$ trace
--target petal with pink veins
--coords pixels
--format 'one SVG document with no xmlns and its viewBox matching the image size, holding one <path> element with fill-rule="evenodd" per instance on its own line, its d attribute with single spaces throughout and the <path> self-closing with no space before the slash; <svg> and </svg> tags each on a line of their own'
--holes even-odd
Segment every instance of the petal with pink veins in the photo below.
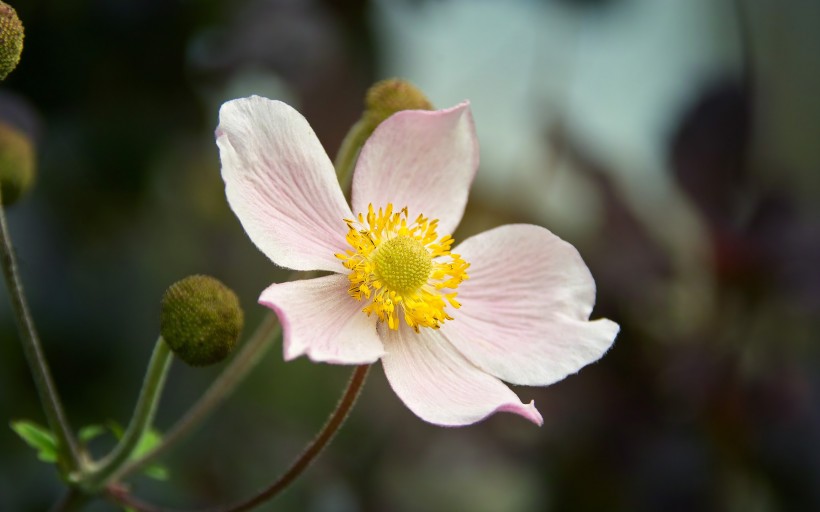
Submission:
<svg viewBox="0 0 820 512">
<path fill-rule="evenodd" d="M 259 302 L 277 313 L 284 330 L 284 356 L 287 361 L 304 354 L 314 361 L 338 364 L 363 364 L 375 362 L 384 354 L 384 348 L 376 329 L 376 320 L 362 312 L 362 304 L 348 295 L 348 277 L 341 275 L 332 275 L 313 279 L 274 284 L 262 292 Z"/>
<path fill-rule="evenodd" d="M 353 217 L 337 182 L 333 165 L 304 117 L 291 107 L 281 102 L 254 96 L 227 102 L 221 106 L 216 133 L 228 201 L 250 238 L 265 255 L 278 265 L 299 270 L 326 270 L 340 272 L 344 268 L 334 255 L 346 248 L 344 219 Z"/>
<path fill-rule="evenodd" d="M 407 206 L 412 218 L 422 214 L 430 218 L 439 220 L 439 235 L 452 234 L 462 218 L 471 184 L 479 164 L 479 149 L 468 101 L 449 109 L 434 111 L 409 110 L 398 112 L 380 124 L 362 148 L 353 177 L 352 204 L 355 213 L 366 212 L 370 203 L 377 209 L 392 203 L 397 210 Z"/>
<path fill-rule="evenodd" d="M 496 412 L 511 412 L 522 416 L 540 426 L 544 421 L 533 403 L 525 404 L 501 381 L 479 369 L 462 356 L 438 330 L 423 328 L 418 334 L 402 322 L 398 330 L 390 330 L 381 324 L 379 328 L 387 352 L 382 358 L 385 374 L 394 391 L 410 410 L 422 419 L 431 423 L 444 426 L 461 426 L 475 423 Z"/>
<path fill-rule="evenodd" d="M 460 285 L 457 298 L 463 307 L 452 312 L 453 320 L 444 324 L 441 329 L 462 354 L 481 369 L 507 382 L 523 385 L 548 385 L 576 372 L 582 367 L 599 359 L 611 346 L 620 327 L 608 319 L 588 321 L 595 299 L 595 283 L 587 267 L 574 247 L 541 227 L 530 225 L 507 225 L 483 233 L 466 240 L 453 250 L 470 263 L 468 280 Z"/>
</svg>

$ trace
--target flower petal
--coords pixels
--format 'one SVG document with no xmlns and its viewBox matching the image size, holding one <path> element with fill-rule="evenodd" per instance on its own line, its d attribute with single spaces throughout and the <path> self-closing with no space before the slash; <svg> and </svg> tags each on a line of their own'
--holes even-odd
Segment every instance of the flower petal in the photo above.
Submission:
<svg viewBox="0 0 820 512">
<path fill-rule="evenodd" d="M 383 355 L 384 349 L 376 330 L 376 320 L 361 312 L 362 304 L 346 294 L 349 282 L 345 275 L 333 275 L 318 278 L 272 285 L 262 292 L 258 302 L 276 311 L 284 330 L 284 358 L 290 360 L 305 354 L 313 361 L 340 364 L 362 364 L 375 362 Z"/>
<path fill-rule="evenodd" d="M 509 225 L 497 228 L 467 239 L 453 250 L 471 264 L 468 270 L 470 278 L 460 285 L 458 299 L 462 307 L 450 314 L 455 318 L 440 329 L 468 359 L 480 368 L 507 382 L 524 385 L 547 385 L 560 380 L 599 358 L 609 349 L 620 327 L 608 319 L 588 321 L 595 299 L 595 283 L 588 269 L 575 248 L 541 227 L 529 225 Z"/>
<path fill-rule="evenodd" d="M 282 102 L 253 96 L 227 102 L 220 108 L 220 121 L 216 132 L 228 202 L 252 240 L 262 252 L 278 265 L 299 270 L 319 270 L 342 271 L 342 265 L 334 255 L 346 247 L 344 219 L 352 216 L 338 183 L 333 166 L 315 134 L 301 114 Z"/>
<path fill-rule="evenodd" d="M 460 354 L 439 331 L 423 327 L 418 334 L 402 322 L 398 331 L 379 326 L 387 353 L 382 358 L 386 376 L 395 392 L 408 408 L 422 419 L 431 423 L 444 426 L 460 426 L 475 423 L 496 412 L 509 412 L 518 414 L 540 426 L 544 421 L 533 403 L 525 404 L 501 381 L 477 368 Z"/>
<path fill-rule="evenodd" d="M 470 186 L 479 164 L 478 143 L 468 101 L 451 108 L 437 111 L 400 111 L 379 125 L 363 147 L 357 163 L 352 185 L 352 205 L 355 213 L 366 212 L 370 202 L 378 209 L 392 203 L 397 211 L 406 205 L 412 218 L 421 214 L 439 221 L 439 235 L 451 234 L 459 224 L 464 211 Z"/>
</svg>

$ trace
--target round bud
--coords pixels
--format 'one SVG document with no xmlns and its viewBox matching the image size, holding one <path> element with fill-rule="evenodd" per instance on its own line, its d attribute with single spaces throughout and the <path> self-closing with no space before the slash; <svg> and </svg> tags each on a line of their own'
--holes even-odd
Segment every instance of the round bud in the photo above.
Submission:
<svg viewBox="0 0 820 512">
<path fill-rule="evenodd" d="M 30 138 L 20 131 L 0 121 L 0 197 L 3 206 L 11 205 L 30 189 L 34 179 L 35 169 L 35 153 L 33 144 Z"/>
<path fill-rule="evenodd" d="M 369 88 L 365 100 L 366 109 L 363 117 L 373 128 L 395 113 L 404 110 L 432 110 L 433 106 L 421 91 L 413 85 L 406 81 L 394 78 L 380 81 Z"/>
<path fill-rule="evenodd" d="M 237 297 L 234 292 L 214 278 L 202 275 L 194 275 L 177 282 L 168 288 L 162 299 L 160 326 L 160 334 L 176 356 L 191 366 L 207 366 L 224 360 L 236 346 L 243 326 L 244 317 Z"/>
<path fill-rule="evenodd" d="M 24 31 L 23 26 L 16 12 L 11 6 L 0 0 L 0 80 L 5 79 L 8 74 L 16 67 L 20 59 L 23 47 Z"/>
</svg>

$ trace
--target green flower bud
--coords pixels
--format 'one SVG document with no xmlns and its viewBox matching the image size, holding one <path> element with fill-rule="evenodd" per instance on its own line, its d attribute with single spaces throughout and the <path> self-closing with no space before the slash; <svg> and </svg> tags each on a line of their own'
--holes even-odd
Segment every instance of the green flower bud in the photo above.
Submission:
<svg viewBox="0 0 820 512">
<path fill-rule="evenodd" d="M 194 275 L 177 282 L 168 288 L 162 299 L 160 326 L 160 333 L 173 352 L 182 360 L 192 366 L 207 366 L 224 360 L 236 346 L 242 330 L 244 318 L 238 299 L 234 292 L 214 278 L 202 275 Z"/>
<path fill-rule="evenodd" d="M 35 169 L 35 153 L 33 144 L 30 138 L 20 131 L 0 121 L 0 196 L 3 206 L 11 205 L 30 189 L 34 179 Z"/>
<path fill-rule="evenodd" d="M 371 126 L 371 131 L 383 121 L 395 113 L 404 110 L 432 110 L 433 106 L 421 91 L 413 85 L 406 81 L 394 78 L 380 81 L 369 88 L 365 100 L 365 111 L 362 118 Z"/>
<path fill-rule="evenodd" d="M 0 0 L 0 80 L 5 79 L 8 74 L 16 67 L 20 59 L 23 47 L 24 31 L 23 26 L 15 10 L 11 6 Z"/>
<path fill-rule="evenodd" d="M 368 138 L 378 126 L 389 117 L 402 110 L 432 110 L 433 106 L 419 89 L 408 82 L 398 79 L 388 79 L 378 82 L 369 88 L 365 98 L 365 109 L 360 119 L 350 130 L 343 141 L 334 164 L 340 184 L 344 190 L 348 186 L 359 152 Z"/>
</svg>

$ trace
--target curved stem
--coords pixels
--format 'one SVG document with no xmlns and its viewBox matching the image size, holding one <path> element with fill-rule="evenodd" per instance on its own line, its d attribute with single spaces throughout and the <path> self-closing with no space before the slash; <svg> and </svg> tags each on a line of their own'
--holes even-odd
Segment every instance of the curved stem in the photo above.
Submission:
<svg viewBox="0 0 820 512">
<path fill-rule="evenodd" d="M 21 337 L 24 353 L 34 380 L 47 421 L 57 440 L 60 466 L 65 474 L 75 471 L 80 467 L 79 451 L 72 430 L 64 412 L 57 389 L 54 383 L 24 294 L 2 203 L 0 196 L 0 249 L 2 253 L 2 268 Z"/>
<path fill-rule="evenodd" d="M 145 467 L 166 452 L 193 430 L 217 407 L 227 398 L 243 378 L 262 358 L 270 346 L 271 339 L 279 335 L 281 331 L 275 313 L 267 314 L 256 330 L 240 351 L 225 368 L 202 396 L 170 430 L 163 436 L 163 440 L 152 450 L 137 460 L 127 463 L 114 474 L 112 481 L 118 481 Z"/>
<path fill-rule="evenodd" d="M 240 512 L 249 510 L 271 499 L 289 486 L 299 476 L 307 469 L 312 462 L 323 450 L 343 424 L 360 393 L 371 365 L 360 365 L 354 370 L 346 390 L 327 422 L 317 436 L 286 472 L 270 485 L 251 498 L 227 508 L 217 509 L 213 512 Z"/>
<path fill-rule="evenodd" d="M 161 396 L 168 370 L 173 359 L 171 349 L 160 335 L 157 341 L 144 379 L 142 388 L 130 422 L 122 438 L 115 448 L 90 473 L 82 484 L 86 485 L 87 489 L 94 492 L 105 486 L 111 475 L 127 461 L 142 438 L 151 425 Z"/>
<path fill-rule="evenodd" d="M 356 401 L 365 381 L 371 365 L 361 365 L 355 369 L 344 393 L 336 407 L 319 433 L 303 452 L 282 475 L 266 488 L 250 498 L 236 504 L 224 508 L 208 509 L 208 512 L 241 512 L 249 510 L 258 506 L 273 498 L 284 490 L 302 474 L 333 438 L 335 434 L 343 424 Z M 131 495 L 122 487 L 113 486 L 108 488 L 108 496 L 116 502 L 142 512 L 168 512 L 168 510 L 145 502 Z"/>
</svg>

